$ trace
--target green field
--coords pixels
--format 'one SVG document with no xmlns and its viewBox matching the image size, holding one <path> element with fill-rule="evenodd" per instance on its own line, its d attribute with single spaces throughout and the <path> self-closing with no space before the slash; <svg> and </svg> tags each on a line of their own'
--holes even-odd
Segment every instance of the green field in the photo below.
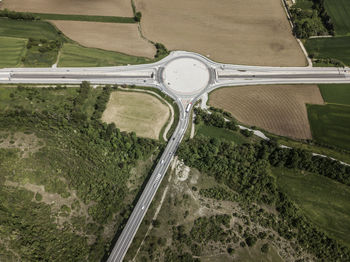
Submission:
<svg viewBox="0 0 350 262">
<path fill-rule="evenodd" d="M 350 84 L 326 84 L 322 85 L 318 85 L 321 92 L 323 98 L 325 102 L 329 103 L 336 104 L 350 105 Z"/>
<path fill-rule="evenodd" d="M 337 105 L 331 104 L 326 105 L 307 105 L 307 110 L 313 138 L 318 142 L 334 146 L 348 150 L 350 150 L 350 106 Z"/>
<path fill-rule="evenodd" d="M 4 37 L 0 37 L 0 68 L 5 67 L 15 67 L 21 65 L 21 59 L 24 57 L 26 48 L 26 40 L 24 39 L 18 38 Z"/>
<path fill-rule="evenodd" d="M 325 7 L 333 22 L 335 26 L 335 30 L 337 35 L 350 35 L 350 1 L 348 0 L 326 0 L 325 3 Z"/>
<path fill-rule="evenodd" d="M 305 46 L 309 54 L 315 58 L 322 59 L 332 58 L 341 61 L 346 65 L 350 65 L 350 36 L 345 36 L 343 37 L 324 38 L 310 39 L 306 40 Z"/>
<path fill-rule="evenodd" d="M 31 21 L 15 20 L 4 18 L 0 18 L 0 36 L 5 36 L 21 38 L 33 38 L 37 39 L 58 40 L 68 40 L 62 34 L 58 32 L 54 26 L 47 22 L 41 21 Z"/>
<path fill-rule="evenodd" d="M 333 180 L 326 177 L 315 174 L 307 173 L 302 174 L 300 171 L 283 169 L 273 169 L 273 173 L 277 178 L 277 183 L 279 187 L 291 197 L 309 219 L 316 224 L 329 235 L 344 242 L 346 245 L 350 246 L 350 201 L 350 188 Z"/>
<path fill-rule="evenodd" d="M 132 17 L 125 17 L 105 16 L 84 15 L 79 15 L 59 14 L 39 13 L 33 13 L 33 15 L 37 16 L 44 20 L 60 20 L 81 21 L 99 22 L 118 23 L 136 23 L 135 19 Z"/>
<path fill-rule="evenodd" d="M 111 66 L 131 64 L 138 64 L 145 63 L 153 61 L 147 58 L 131 56 L 124 54 L 115 52 L 92 48 L 87 48 L 74 44 L 66 43 L 61 50 L 58 66 L 63 67 L 70 66 L 74 67 L 87 66 L 95 67 L 93 66 Z"/>
<path fill-rule="evenodd" d="M 254 137 L 248 138 L 246 137 L 241 134 L 237 131 L 233 131 L 225 129 L 207 125 L 206 125 L 202 123 L 198 125 L 196 125 L 196 135 L 201 135 L 210 137 L 214 137 L 220 139 L 222 139 L 237 144 L 250 143 L 253 138 Z"/>
</svg>

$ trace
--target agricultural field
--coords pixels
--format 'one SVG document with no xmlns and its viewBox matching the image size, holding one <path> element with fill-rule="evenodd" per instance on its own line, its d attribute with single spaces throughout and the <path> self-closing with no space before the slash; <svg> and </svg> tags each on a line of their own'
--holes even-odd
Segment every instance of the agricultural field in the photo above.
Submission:
<svg viewBox="0 0 350 262">
<path fill-rule="evenodd" d="M 89 47 L 121 52 L 131 55 L 152 58 L 154 57 L 156 51 L 154 45 L 141 38 L 139 33 L 137 24 L 129 24 L 107 23 L 94 22 L 72 21 L 51 21 L 58 29 L 71 39 L 84 46 Z"/>
<path fill-rule="evenodd" d="M 275 134 L 288 137 L 302 139 L 307 139 L 311 138 L 311 133 L 305 103 L 316 104 L 323 104 L 323 100 L 317 85 L 312 85 L 308 86 L 288 85 L 276 86 L 251 86 L 239 87 L 221 88 L 211 93 L 209 99 L 209 104 L 214 107 L 219 108 L 231 113 L 233 117 L 243 124 L 250 126 L 256 126 Z"/>
<path fill-rule="evenodd" d="M 309 105 L 307 106 L 309 118 L 313 139 L 321 143 L 345 149 L 350 151 L 350 108 L 349 106 L 330 104 L 320 106 L 322 105 Z"/>
<path fill-rule="evenodd" d="M 350 66 L 350 36 L 343 36 L 345 37 L 323 38 L 309 39 L 305 41 L 305 46 L 310 56 L 316 60 L 316 67 L 317 65 L 317 59 L 321 59 L 320 63 L 323 67 L 322 60 L 335 59 L 342 62 L 346 65 Z M 325 64 L 328 66 L 330 65 Z"/>
<path fill-rule="evenodd" d="M 277 185 L 293 199 L 302 210 L 308 218 L 330 235 L 340 240 L 348 246 L 350 246 L 350 227 L 348 226 L 350 222 L 350 204 L 349 200 L 350 196 L 350 190 L 348 186 L 341 184 L 330 179 L 319 175 L 306 172 L 305 173 L 297 170 L 291 170 L 275 168 L 274 167 L 273 172 L 277 179 Z"/>
<path fill-rule="evenodd" d="M 116 16 L 132 17 L 133 15 L 131 4 L 129 0 L 117 0 L 119 1 L 107 0 L 94 1 L 92 0 L 73 0 L 75 1 L 65 0 L 58 1 L 56 0 L 29 0 L 25 1 L 17 0 L 3 0 L 0 8 L 7 8 L 7 9 L 21 12 L 42 13 L 48 13 L 86 15 Z"/>
<path fill-rule="evenodd" d="M 136 0 L 136 9 L 142 12 L 142 18 L 141 23 L 144 36 L 153 41 L 163 43 L 169 50 L 185 50 L 197 52 L 209 57 L 214 61 L 239 64 L 282 66 L 306 66 L 306 60 L 297 42 L 293 36 L 284 10 L 280 1 L 272 0 L 265 1 L 263 6 L 259 0 L 239 1 L 233 1 L 227 0 L 216 2 L 208 0 L 202 1 L 197 0 L 193 1 L 180 0 L 182 1 L 160 0 L 151 1 L 143 0 Z"/>
<path fill-rule="evenodd" d="M 321 94 L 325 102 L 328 103 L 335 104 L 350 105 L 350 84 L 325 84 L 323 85 L 318 85 L 321 92 Z"/>
<path fill-rule="evenodd" d="M 327 11 L 331 17 L 333 22 L 335 25 L 335 31 L 337 35 L 350 35 L 350 21 L 349 17 L 350 13 L 350 2 L 347 0 L 325 0 L 325 7 Z"/>
<path fill-rule="evenodd" d="M 0 204 L 1 230 L 0 261 L 34 261 L 38 259 L 50 261 L 100 261 L 115 234 L 119 230 L 130 211 L 130 206 L 149 172 L 154 159 L 158 153 L 155 150 L 157 146 L 155 141 L 136 137 L 130 134 L 121 133 L 110 125 L 106 131 L 106 126 L 91 116 L 97 113 L 96 105 L 103 95 L 108 95 L 109 88 L 90 88 L 86 83 L 79 87 L 50 87 L 44 88 L 0 87 Z"/>
<path fill-rule="evenodd" d="M 22 64 L 22 60 L 20 59 L 24 58 L 26 49 L 26 43 L 27 41 L 25 39 L 8 37 L 0 37 L 0 68 L 5 67 L 16 67 L 21 65 Z"/>
<path fill-rule="evenodd" d="M 122 131 L 135 132 L 137 136 L 158 139 L 160 135 L 161 130 L 168 120 L 170 116 L 170 108 L 153 95 L 139 92 L 134 92 L 116 91 L 111 94 L 107 107 L 102 116 L 102 121 L 109 123 L 115 123 L 116 127 Z"/>
<path fill-rule="evenodd" d="M 105 66 L 113 66 L 131 64 L 138 64 L 150 62 L 151 60 L 146 58 L 140 57 L 130 56 L 125 54 L 93 48 L 88 48 L 75 44 L 65 43 L 62 48 L 60 52 L 60 56 L 58 66 L 61 67 L 82 67 L 86 66 L 90 67 Z"/>
</svg>

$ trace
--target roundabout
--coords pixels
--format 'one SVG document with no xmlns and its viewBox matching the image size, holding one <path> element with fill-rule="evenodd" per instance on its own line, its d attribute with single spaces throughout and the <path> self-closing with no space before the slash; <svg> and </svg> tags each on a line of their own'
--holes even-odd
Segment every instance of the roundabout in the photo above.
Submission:
<svg viewBox="0 0 350 262">
<path fill-rule="evenodd" d="M 194 57 L 178 57 L 168 62 L 164 67 L 162 74 L 163 84 L 169 89 L 173 92 L 178 95 L 184 95 L 189 96 L 198 94 L 208 86 L 210 81 L 210 72 L 208 66 L 203 62 L 201 60 Z"/>
</svg>

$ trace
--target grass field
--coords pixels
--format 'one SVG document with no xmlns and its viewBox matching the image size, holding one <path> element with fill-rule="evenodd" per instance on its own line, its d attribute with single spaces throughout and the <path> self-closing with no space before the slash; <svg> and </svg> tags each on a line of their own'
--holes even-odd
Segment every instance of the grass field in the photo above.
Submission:
<svg viewBox="0 0 350 262">
<path fill-rule="evenodd" d="M 350 247 L 350 201 L 350 188 L 347 186 L 336 182 L 326 177 L 308 173 L 303 174 L 299 171 L 283 169 L 273 169 L 273 172 L 277 178 L 277 185 L 290 196 L 302 210 L 308 218 L 331 236 L 342 241 Z"/>
<path fill-rule="evenodd" d="M 145 63 L 153 61 L 147 58 L 132 56 L 115 52 L 92 48 L 88 48 L 80 46 L 76 44 L 65 43 L 62 47 L 59 61 L 58 66 L 63 67 L 71 66 L 72 67 L 81 67 L 86 66 L 90 67 L 101 66 L 111 66 L 131 64 L 138 64 Z"/>
<path fill-rule="evenodd" d="M 350 84 L 328 84 L 324 85 L 319 85 L 319 88 L 321 92 L 323 98 L 326 103 L 349 105 L 350 105 Z"/>
<path fill-rule="evenodd" d="M 132 55 L 153 58 L 156 52 L 154 45 L 141 38 L 139 33 L 137 24 L 129 24 L 107 23 L 94 22 L 72 21 L 51 21 L 55 26 L 71 39 L 84 46 L 89 47 L 121 52 Z"/>
<path fill-rule="evenodd" d="M 223 109 L 231 113 L 237 120 L 246 125 L 259 127 L 272 133 L 288 137 L 304 139 L 311 138 L 311 134 L 305 103 L 319 104 L 323 104 L 323 100 L 318 88 L 316 85 L 309 86 L 287 85 L 280 86 L 277 85 L 273 86 L 253 86 L 222 88 L 211 93 L 209 99 L 209 105 Z"/>
<path fill-rule="evenodd" d="M 237 131 L 232 131 L 221 128 L 210 126 L 203 124 L 198 124 L 200 125 L 196 125 L 195 129 L 196 131 L 196 135 L 201 135 L 205 136 L 214 137 L 228 141 L 232 142 L 236 144 L 240 144 L 247 143 L 251 142 L 254 138 L 255 137 L 249 138 L 245 137 Z"/>
<path fill-rule="evenodd" d="M 33 21 L 13 20 L 5 18 L 0 18 L 0 36 L 5 36 L 21 38 L 32 38 L 39 39 L 58 40 L 62 40 L 62 41 L 66 40 L 63 35 L 58 32 L 50 23 L 42 21 Z"/>
<path fill-rule="evenodd" d="M 39 17 L 44 20 L 58 20 L 79 21 L 86 21 L 95 22 L 116 23 L 136 23 L 134 17 L 126 17 L 106 16 L 85 15 L 79 15 L 59 14 L 52 14 L 38 13 L 34 13 L 34 15 Z"/>
<path fill-rule="evenodd" d="M 141 22 L 143 33 L 147 38 L 153 41 L 163 43 L 169 50 L 184 50 L 197 52 L 219 62 L 256 65 L 287 66 L 305 66 L 306 60 L 300 48 L 292 34 L 285 12 L 280 1 L 272 0 L 265 0 L 263 6 L 259 0 L 234 1 L 224 0 L 217 2 L 209 0 L 194 0 L 190 1 L 184 0 L 177 1 L 169 0 L 156 0 L 152 1 L 142 0 L 136 0 L 136 9 L 142 12 L 142 18 Z"/>
<path fill-rule="evenodd" d="M 328 13 L 331 17 L 333 22 L 335 25 L 335 30 L 337 35 L 350 35 L 350 21 L 349 17 L 350 13 L 350 1 L 346 0 L 326 0 L 325 2 L 325 6 Z"/>
<path fill-rule="evenodd" d="M 132 17 L 133 15 L 131 4 L 129 0 L 120 0 L 116 1 L 110 0 L 101 0 L 97 1 L 89 0 L 63 0 L 59 1 L 55 0 L 29 0 L 25 1 L 17 0 L 4 0 L 1 7 L 11 10 L 19 11 L 23 12 L 40 13 L 70 14 L 75 15 L 89 15 L 112 16 L 117 16 Z"/>
<path fill-rule="evenodd" d="M 345 37 L 324 38 L 312 39 L 308 39 L 305 44 L 305 46 L 309 54 L 314 56 L 314 58 L 326 59 L 327 58 L 333 58 L 343 62 L 343 63 L 350 66 L 350 36 L 343 36 Z"/>
<path fill-rule="evenodd" d="M 328 104 L 323 106 L 317 105 L 307 105 L 309 119 L 313 137 L 316 141 L 330 145 L 333 145 L 345 149 L 350 150 L 350 106 L 336 105 L 332 104 Z"/>
<path fill-rule="evenodd" d="M 21 65 L 21 59 L 24 57 L 26 49 L 26 40 L 24 39 L 18 38 L 4 37 L 0 37 L 0 68 L 5 67 L 16 67 Z"/>
<path fill-rule="evenodd" d="M 135 132 L 137 136 L 146 137 L 156 139 L 158 140 L 161 129 L 166 123 L 170 115 L 170 109 L 157 98 L 149 94 L 138 92 L 129 92 L 117 91 L 112 93 L 106 109 L 103 114 L 102 119 L 105 122 L 109 123 L 114 122 L 117 128 L 118 128 L 122 131 Z"/>
</svg>

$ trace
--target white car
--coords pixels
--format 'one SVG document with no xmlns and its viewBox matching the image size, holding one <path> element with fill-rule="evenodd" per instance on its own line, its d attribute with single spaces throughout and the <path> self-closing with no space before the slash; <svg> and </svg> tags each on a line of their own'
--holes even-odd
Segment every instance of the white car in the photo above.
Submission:
<svg viewBox="0 0 350 262">
<path fill-rule="evenodd" d="M 140 209 L 144 210 L 145 208 L 145 206 L 141 206 L 143 207 Z"/>
</svg>

